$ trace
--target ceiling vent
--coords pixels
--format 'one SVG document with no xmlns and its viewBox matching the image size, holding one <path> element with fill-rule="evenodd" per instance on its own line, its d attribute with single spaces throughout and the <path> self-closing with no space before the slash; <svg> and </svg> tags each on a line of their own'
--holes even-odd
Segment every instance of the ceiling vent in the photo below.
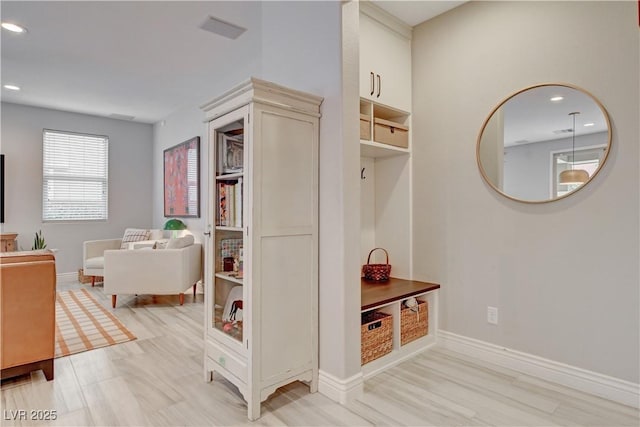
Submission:
<svg viewBox="0 0 640 427">
<path fill-rule="evenodd" d="M 113 113 L 108 116 L 114 119 L 122 120 L 131 121 L 136 117 L 133 116 Z"/>
<path fill-rule="evenodd" d="M 246 31 L 246 29 L 211 16 L 207 20 L 200 25 L 201 29 L 217 34 L 230 39 L 237 39 L 240 35 Z"/>
</svg>

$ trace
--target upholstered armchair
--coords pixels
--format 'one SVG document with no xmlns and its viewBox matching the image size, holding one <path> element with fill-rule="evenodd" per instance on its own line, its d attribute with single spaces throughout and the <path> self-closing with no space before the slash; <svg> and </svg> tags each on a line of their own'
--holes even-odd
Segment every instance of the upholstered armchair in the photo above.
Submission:
<svg viewBox="0 0 640 427">
<path fill-rule="evenodd" d="M 104 276 L 104 251 L 112 249 L 119 249 L 121 246 L 122 238 L 112 239 L 86 241 L 83 244 L 83 275 L 92 277 L 92 286 L 95 286 L 96 277 Z"/>
<path fill-rule="evenodd" d="M 141 240 L 158 239 L 162 238 L 162 230 L 149 230 L 129 228 L 125 230 L 124 236 L 120 238 L 98 240 L 86 241 L 83 244 L 83 275 L 92 277 L 92 286 L 95 286 L 96 277 L 104 277 L 104 253 L 106 250 L 125 249 L 131 249 L 133 244 Z"/>
<path fill-rule="evenodd" d="M 179 295 L 180 306 L 184 303 L 184 292 L 192 287 L 195 296 L 197 282 L 202 278 L 202 245 L 198 243 L 193 243 L 193 235 L 188 235 L 183 237 L 169 240 L 166 249 L 153 249 L 148 244 L 142 243 L 134 244 L 132 250 L 104 250 L 104 293 L 112 295 L 112 307 L 116 307 L 117 295 L 149 294 L 154 295 Z"/>
</svg>

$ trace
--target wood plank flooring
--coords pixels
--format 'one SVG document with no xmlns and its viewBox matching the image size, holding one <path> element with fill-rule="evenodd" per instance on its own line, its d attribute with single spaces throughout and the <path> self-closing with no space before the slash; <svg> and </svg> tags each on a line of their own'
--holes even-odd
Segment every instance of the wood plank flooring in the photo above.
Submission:
<svg viewBox="0 0 640 427">
<path fill-rule="evenodd" d="M 195 298 L 185 294 L 185 304 L 180 307 L 177 296 L 119 296 L 115 315 L 137 336 L 137 340 L 66 357 L 55 360 L 55 381 L 47 382 L 41 372 L 3 381 L 0 391 L 1 426 L 46 425 L 81 426 L 228 426 L 232 425 L 297 426 L 368 426 L 372 425 L 503 426 L 639 426 L 640 422 L 637 410 L 515 372 L 489 365 L 443 349 L 431 350 L 367 381 L 362 399 L 344 406 L 337 404 L 319 393 L 309 394 L 306 385 L 295 383 L 282 388 L 262 404 L 262 418 L 251 424 L 246 417 L 246 405 L 235 387 L 217 374 L 212 384 L 203 381 L 203 295 L 199 292 Z M 12 420 L 11 410 L 57 410 L 56 421 Z M 58 283 L 58 289 L 86 288 L 100 302 L 110 309 L 110 298 L 104 295 L 101 284 L 95 287 L 74 283 Z"/>
</svg>

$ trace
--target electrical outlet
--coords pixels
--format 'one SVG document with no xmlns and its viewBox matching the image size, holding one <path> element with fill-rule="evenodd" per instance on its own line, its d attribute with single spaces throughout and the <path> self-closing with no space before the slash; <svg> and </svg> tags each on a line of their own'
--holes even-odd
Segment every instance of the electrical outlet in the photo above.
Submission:
<svg viewBox="0 0 640 427">
<path fill-rule="evenodd" d="M 498 309 L 495 307 L 488 306 L 487 309 L 487 322 L 491 324 L 497 325 L 498 323 Z"/>
</svg>

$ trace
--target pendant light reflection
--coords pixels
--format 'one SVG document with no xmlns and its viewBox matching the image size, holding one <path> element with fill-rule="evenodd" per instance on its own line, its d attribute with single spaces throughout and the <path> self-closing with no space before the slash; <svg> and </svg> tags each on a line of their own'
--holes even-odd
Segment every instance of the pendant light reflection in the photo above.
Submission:
<svg viewBox="0 0 640 427">
<path fill-rule="evenodd" d="M 575 149 L 576 115 L 581 113 L 579 112 L 573 112 L 568 114 L 573 117 L 572 138 L 572 146 L 571 169 L 566 170 L 562 171 L 559 175 L 559 183 L 567 185 L 581 185 L 585 183 L 589 180 L 589 175 L 587 171 L 582 169 L 575 169 Z"/>
</svg>

